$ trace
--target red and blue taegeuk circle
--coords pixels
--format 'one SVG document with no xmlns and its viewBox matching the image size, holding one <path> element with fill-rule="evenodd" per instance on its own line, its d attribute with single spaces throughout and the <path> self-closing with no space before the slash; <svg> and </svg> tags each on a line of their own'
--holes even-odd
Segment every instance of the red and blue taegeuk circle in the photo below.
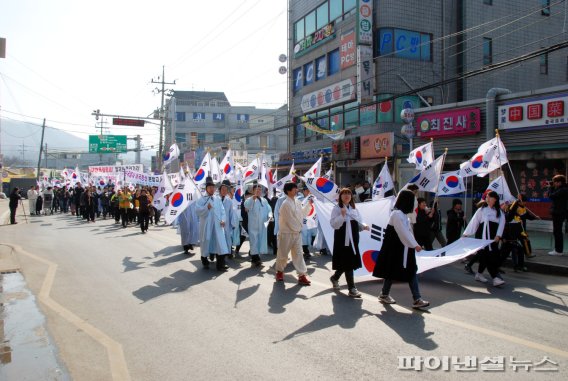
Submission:
<svg viewBox="0 0 568 381">
<path fill-rule="evenodd" d="M 250 170 L 249 170 L 245 173 L 244 178 L 250 177 L 253 173 L 254 175 L 254 171 Z"/>
<path fill-rule="evenodd" d="M 421 164 L 423 160 L 423 156 L 421 151 L 418 151 L 416 154 L 416 160 L 418 164 Z"/>
<path fill-rule="evenodd" d="M 236 190 L 234 194 L 235 200 L 239 203 L 240 203 L 242 199 L 241 194 L 241 190 L 240 188 Z"/>
<path fill-rule="evenodd" d="M 324 178 L 321 177 L 316 180 L 316 186 L 317 190 L 323 193 L 328 193 L 332 191 L 334 187 L 334 183 Z"/>
<path fill-rule="evenodd" d="M 170 152 L 168 152 L 164 155 L 163 156 L 164 161 L 166 161 L 170 159 Z"/>
<path fill-rule="evenodd" d="M 202 180 L 205 176 L 205 172 L 201 167 L 196 173 L 194 179 L 198 182 Z"/>
<path fill-rule="evenodd" d="M 232 168 L 230 164 L 231 163 L 228 163 L 224 166 L 223 170 L 224 174 L 228 174 L 230 173 Z"/>
<path fill-rule="evenodd" d="M 175 206 L 173 207 L 178 207 L 183 203 L 184 199 L 184 198 L 183 194 L 178 192 L 173 195 L 170 200 L 171 205 Z"/>
<path fill-rule="evenodd" d="M 457 176 L 451 175 L 452 176 L 448 176 L 445 180 L 446 185 L 451 188 L 457 188 L 455 187 L 459 186 L 459 180 Z"/>
<path fill-rule="evenodd" d="M 420 178 L 421 174 L 419 174 L 421 173 L 417 174 L 414 178 L 409 181 L 409 183 L 414 183 Z"/>
<path fill-rule="evenodd" d="M 379 178 L 379 181 L 375 183 L 375 188 L 377 189 L 381 189 L 383 187 L 383 183 L 381 178 Z"/>
<path fill-rule="evenodd" d="M 483 155 L 477 155 L 471 162 L 471 166 L 475 169 L 476 169 L 482 166 L 483 162 Z"/>
<path fill-rule="evenodd" d="M 368 250 L 363 253 L 363 254 L 362 258 L 364 267 L 367 271 L 371 272 L 374 270 L 375 266 L 379 253 L 379 251 L 373 250 Z"/>
<path fill-rule="evenodd" d="M 104 186 L 105 185 L 105 181 L 101 179 L 100 181 L 99 179 L 99 185 Z"/>
</svg>

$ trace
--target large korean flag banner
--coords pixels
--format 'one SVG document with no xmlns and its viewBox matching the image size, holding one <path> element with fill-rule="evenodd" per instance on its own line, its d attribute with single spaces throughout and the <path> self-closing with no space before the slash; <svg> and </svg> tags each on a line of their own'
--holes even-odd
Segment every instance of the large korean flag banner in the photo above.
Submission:
<svg viewBox="0 0 568 381">
<path fill-rule="evenodd" d="M 209 176 L 211 169 L 211 157 L 209 152 L 207 152 L 203 159 L 201 164 L 199 168 L 196 172 L 194 178 L 194 182 L 198 185 L 200 185 L 205 184 L 207 176 Z"/>
<path fill-rule="evenodd" d="M 407 158 L 407 162 L 414 164 L 417 170 L 423 170 L 434 161 L 433 145 L 431 142 L 424 145 L 420 146 L 409 153 L 409 157 Z"/>
<path fill-rule="evenodd" d="M 197 200 L 201 195 L 195 183 L 188 176 L 184 182 L 175 187 L 169 199 L 169 204 L 165 211 L 165 222 L 170 225 L 180 213 L 181 214 L 189 205 Z"/>
<path fill-rule="evenodd" d="M 362 268 L 356 270 L 354 275 L 361 276 L 370 275 L 373 271 L 381 248 L 391 212 L 395 202 L 395 197 L 391 196 L 380 200 L 355 204 L 363 221 L 371 227 L 371 231 L 364 231 L 360 232 L 359 250 L 362 257 Z M 431 251 L 423 251 L 416 253 L 418 270 L 419 273 L 460 260 L 474 253 L 493 242 L 492 240 L 482 240 L 471 238 L 462 238 L 445 247 Z M 333 248 L 334 238 L 334 230 L 330 224 L 331 214 L 334 204 L 330 202 L 315 199 L 315 203 L 319 223 L 329 248 Z"/>
</svg>

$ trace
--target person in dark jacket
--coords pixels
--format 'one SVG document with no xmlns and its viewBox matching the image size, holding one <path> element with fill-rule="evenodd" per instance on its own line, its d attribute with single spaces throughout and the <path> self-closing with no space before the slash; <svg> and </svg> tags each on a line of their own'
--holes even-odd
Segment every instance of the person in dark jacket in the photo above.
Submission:
<svg viewBox="0 0 568 381">
<path fill-rule="evenodd" d="M 452 209 L 447 211 L 447 216 L 446 233 L 447 243 L 450 244 L 455 241 L 459 239 L 462 233 L 462 229 L 465 227 L 466 223 L 464 212 L 462 209 L 462 201 L 459 199 L 454 199 L 452 202 Z"/>
<path fill-rule="evenodd" d="M 553 234 L 555 243 L 555 247 L 553 251 L 548 252 L 548 255 L 562 255 L 564 247 L 563 238 L 563 226 L 568 214 L 568 188 L 566 182 L 566 177 L 563 175 L 555 175 L 552 180 L 552 187 L 549 194 L 549 198 L 552 200 L 551 213 L 553 224 Z"/>
<path fill-rule="evenodd" d="M 147 191 L 144 187 L 140 192 L 140 196 L 137 198 L 138 212 L 140 225 L 142 234 L 145 234 L 148 229 L 149 222 L 150 216 L 150 209 L 152 206 L 152 196 L 148 195 Z"/>
<path fill-rule="evenodd" d="M 350 188 L 344 188 L 340 191 L 338 204 L 334 206 L 331 214 L 330 223 L 334 231 L 334 240 L 332 262 L 332 269 L 336 271 L 330 278 L 334 290 L 339 290 L 339 285 L 338 281 L 342 274 L 345 273 L 350 297 L 360 298 L 361 294 L 355 286 L 353 271 L 362 267 L 361 256 L 359 250 L 359 230 L 369 230 L 368 226 L 362 222 L 362 218 L 355 206 Z"/>
<path fill-rule="evenodd" d="M 416 217 L 416 222 L 413 228 L 415 238 L 419 245 L 423 247 L 424 249 L 429 251 L 433 250 L 432 246 L 431 235 L 431 227 L 433 220 L 433 210 L 428 211 L 426 207 L 426 200 L 423 198 L 417 198 L 418 206 Z"/>
<path fill-rule="evenodd" d="M 9 199 L 10 219 L 10 223 L 13 224 L 17 224 L 16 219 L 16 211 L 19 203 L 21 199 L 19 192 L 20 189 L 17 187 L 15 187 L 10 194 Z"/>
<path fill-rule="evenodd" d="M 417 266 L 415 253 L 422 250 L 421 246 L 416 241 L 414 237 L 408 216 L 414 208 L 415 196 L 413 192 L 408 190 L 402 190 L 398 195 L 387 226 L 382 246 L 373 272 L 373 276 L 384 279 L 382 290 L 378 301 L 385 304 L 392 304 L 397 302 L 389 295 L 392 284 L 394 280 L 408 282 L 412 295 L 414 301 L 413 308 L 421 308 L 429 306 L 429 302 L 422 299 L 419 289 L 417 274 L 418 269 Z"/>
</svg>

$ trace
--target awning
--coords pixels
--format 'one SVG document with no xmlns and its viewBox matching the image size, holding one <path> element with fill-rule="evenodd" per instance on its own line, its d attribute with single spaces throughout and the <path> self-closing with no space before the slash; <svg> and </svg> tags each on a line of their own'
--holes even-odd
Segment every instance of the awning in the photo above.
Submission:
<svg viewBox="0 0 568 381">
<path fill-rule="evenodd" d="M 344 160 L 341 166 L 339 160 L 337 163 L 337 167 L 342 168 L 350 168 L 359 169 L 368 168 L 372 168 L 380 164 L 384 163 L 384 158 L 380 159 L 369 159 L 354 161 L 350 162 L 347 166 Z"/>
</svg>

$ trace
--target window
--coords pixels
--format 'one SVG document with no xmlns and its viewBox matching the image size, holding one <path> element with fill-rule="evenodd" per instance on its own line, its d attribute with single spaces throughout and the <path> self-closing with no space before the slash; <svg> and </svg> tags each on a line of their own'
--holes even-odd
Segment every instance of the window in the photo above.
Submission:
<svg viewBox="0 0 568 381">
<path fill-rule="evenodd" d="M 327 110 L 323 111 L 321 111 L 317 113 L 317 123 L 320 128 L 328 130 L 329 128 L 329 117 L 328 119 L 329 111 Z"/>
<path fill-rule="evenodd" d="M 372 125 L 376 123 L 377 108 L 377 104 L 372 104 L 374 105 L 364 106 L 360 108 L 360 124 L 361 126 Z"/>
<path fill-rule="evenodd" d="M 294 25 L 295 43 L 299 42 L 300 41 L 305 37 L 304 28 L 304 19 L 300 19 L 302 20 L 297 21 Z"/>
<path fill-rule="evenodd" d="M 328 75 L 330 76 L 340 71 L 340 58 L 339 49 L 336 49 L 328 54 L 328 62 L 327 66 L 328 68 Z"/>
<path fill-rule="evenodd" d="M 185 122 L 186 120 L 185 116 L 185 112 L 176 112 L 176 121 L 181 122 Z"/>
<path fill-rule="evenodd" d="M 348 13 L 348 12 L 356 7 L 357 0 L 344 0 L 344 13 Z"/>
<path fill-rule="evenodd" d="M 222 134 L 216 133 L 214 134 L 213 135 L 213 142 L 216 143 L 225 142 L 225 134 Z"/>
<path fill-rule="evenodd" d="M 432 61 L 432 34 L 402 29 L 384 28 L 380 28 L 376 39 L 375 56 L 382 56 L 394 54 L 396 57 L 424 61 Z"/>
<path fill-rule="evenodd" d="M 299 90 L 300 90 L 303 85 L 303 73 L 302 66 L 298 68 L 293 70 L 293 92 L 295 93 Z"/>
<path fill-rule="evenodd" d="M 314 81 L 314 66 L 313 62 L 311 62 L 305 65 L 304 66 L 304 85 L 309 85 L 313 83 Z"/>
<path fill-rule="evenodd" d="M 316 31 L 316 13 L 317 12 L 313 11 L 305 17 L 305 36 L 309 36 Z"/>
<path fill-rule="evenodd" d="M 542 10 L 541 9 L 541 14 L 545 16 L 550 16 L 551 11 L 550 10 L 550 0 L 541 0 Z"/>
<path fill-rule="evenodd" d="M 265 149 L 269 148 L 268 145 L 268 135 L 262 135 L 259 140 L 260 146 L 261 149 Z"/>
<path fill-rule="evenodd" d="M 198 143 L 199 145 L 203 145 L 204 141 L 205 143 L 206 138 L 206 134 L 202 133 L 199 133 L 198 136 Z"/>
<path fill-rule="evenodd" d="M 349 103 L 344 106 L 345 110 L 345 129 L 350 128 L 357 127 L 359 124 L 359 112 L 358 103 L 356 100 L 355 102 Z"/>
<path fill-rule="evenodd" d="M 483 65 L 491 65 L 492 63 L 492 39 L 490 38 L 483 38 Z"/>
<path fill-rule="evenodd" d="M 341 17 L 343 12 L 342 7 L 342 0 L 330 0 L 329 3 L 329 18 L 332 22 L 333 21 Z"/>
<path fill-rule="evenodd" d="M 317 30 L 321 29 L 323 27 L 329 23 L 328 4 L 326 1 L 325 3 L 318 7 L 316 11 L 317 17 Z"/>
<path fill-rule="evenodd" d="M 548 53 L 545 53 L 540 56 L 540 74 L 548 74 Z"/>
<path fill-rule="evenodd" d="M 343 130 L 343 106 L 338 106 L 340 107 L 335 107 L 330 110 L 330 126 L 331 126 L 330 130 L 335 131 Z"/>
<path fill-rule="evenodd" d="M 185 133 L 175 133 L 175 138 L 176 142 L 181 143 L 183 143 L 187 142 L 187 138 Z"/>
<path fill-rule="evenodd" d="M 211 100 L 209 103 L 210 108 L 211 107 L 215 107 L 217 106 L 217 102 L 215 100 Z"/>
<path fill-rule="evenodd" d="M 313 130 L 303 127 L 305 128 L 305 133 L 306 137 L 310 137 L 316 134 Z M 312 123 L 315 119 L 316 118 L 316 114 L 314 113 L 315 114 L 310 114 L 306 115 L 306 118 L 308 118 L 308 123 Z"/>
<path fill-rule="evenodd" d="M 294 135 L 294 141 L 295 143 L 302 142 L 304 139 L 304 128 L 301 122 L 301 118 L 295 118 Z"/>
<path fill-rule="evenodd" d="M 315 80 L 317 81 L 321 80 L 325 78 L 327 74 L 327 66 L 326 55 L 319 57 L 315 60 Z"/>
<path fill-rule="evenodd" d="M 493 5 L 492 2 L 492 0 L 483 0 L 483 4 L 488 5 Z"/>
</svg>

